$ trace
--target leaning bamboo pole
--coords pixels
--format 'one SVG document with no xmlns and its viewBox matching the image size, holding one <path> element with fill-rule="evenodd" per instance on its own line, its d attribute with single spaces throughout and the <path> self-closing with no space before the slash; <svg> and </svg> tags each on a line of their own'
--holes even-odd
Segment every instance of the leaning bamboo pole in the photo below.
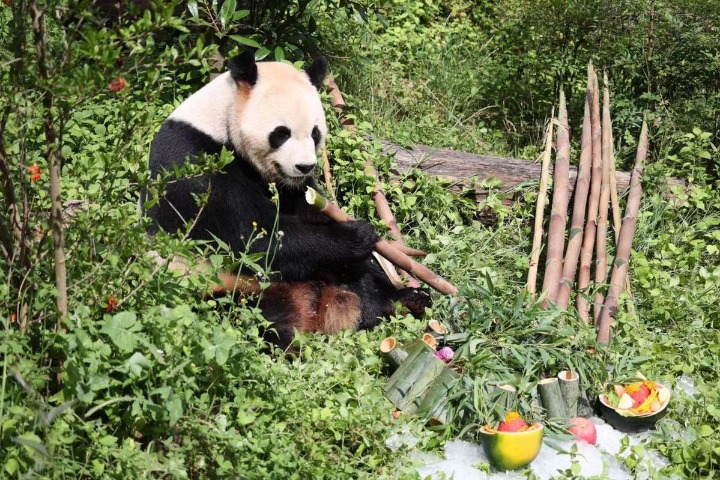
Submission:
<svg viewBox="0 0 720 480">
<path fill-rule="evenodd" d="M 399 268 L 405 271 L 424 282 L 431 287 L 442 293 L 449 295 L 456 296 L 458 292 L 457 288 L 449 282 L 440 276 L 436 274 L 423 265 L 417 262 L 397 248 L 385 240 L 379 240 L 375 246 L 375 251 Z M 308 186 L 306 194 L 306 201 L 337 222 L 354 221 L 354 218 L 348 215 L 337 206 L 324 197 L 314 189 Z"/>
<path fill-rule="evenodd" d="M 547 295 L 547 299 L 552 302 L 556 301 L 558 287 L 562 272 L 565 234 L 567 211 L 569 200 L 569 165 L 570 149 L 568 119 L 564 92 L 560 90 L 556 159 L 553 174 L 553 195 L 550 222 L 548 229 L 546 264 L 542 290 Z"/>
<path fill-rule="evenodd" d="M 578 275 L 578 285 L 577 306 L 578 314 L 587 324 L 589 321 L 589 305 L 585 294 L 590 282 L 591 272 L 591 266 L 593 254 L 602 175 L 601 138 L 599 94 L 597 77 L 592 63 L 588 69 L 591 78 L 593 89 L 591 109 L 592 145 L 592 168 L 590 193 L 588 203 L 587 218 L 580 255 L 580 263 Z"/>
<path fill-rule="evenodd" d="M 374 179 L 374 184 L 372 196 L 379 217 L 387 226 L 398 243 L 404 246 L 404 241 L 401 233 L 383 190 L 377 171 L 372 163 L 372 159 L 368 158 L 364 165 L 366 175 Z M 343 114 L 346 105 L 339 88 L 332 78 L 327 78 L 326 83 L 328 86 L 332 105 L 339 117 L 341 126 L 345 129 L 351 131 L 355 130 L 355 126 L 354 121 Z M 409 287 L 418 288 L 421 284 L 407 272 L 402 272 Z"/>
<path fill-rule="evenodd" d="M 556 301 L 558 308 L 563 309 L 567 308 L 575 279 L 583 236 L 583 229 L 591 177 L 592 145 L 591 117 L 590 113 L 592 100 L 592 84 L 589 74 L 588 79 L 585 102 L 581 142 L 581 151 L 574 195 L 573 211 L 564 263 Z"/>
<path fill-rule="evenodd" d="M 611 126 L 609 98 L 609 88 L 605 84 L 603 91 L 602 124 L 601 129 L 602 143 L 602 178 L 596 234 L 596 257 L 595 280 L 596 291 L 594 299 L 593 314 L 595 325 L 597 323 L 604 298 L 602 286 L 606 283 L 608 270 L 607 261 L 607 250 L 608 216 L 611 190 L 610 186 L 611 142 Z"/>
<path fill-rule="evenodd" d="M 536 295 L 537 273 L 542 244 L 544 212 L 547 198 L 547 188 L 549 177 L 549 168 L 552 154 L 552 150 L 554 125 L 554 112 L 547 125 L 545 137 L 545 149 L 542 158 L 542 163 L 539 189 L 535 212 L 535 218 L 533 240 L 527 283 L 527 292 L 534 298 Z"/>
<path fill-rule="evenodd" d="M 615 316 L 617 308 L 617 301 L 621 291 L 624 280 L 628 274 L 630 257 L 639 209 L 642 190 L 641 180 L 648 147 L 648 138 L 647 123 L 643 122 L 636 155 L 636 162 L 632 173 L 629 194 L 619 239 L 608 292 L 598 322 L 598 343 L 605 347 L 609 345 L 611 334 L 611 318 Z"/>
<path fill-rule="evenodd" d="M 612 133 L 612 128 L 610 128 L 609 138 L 610 150 L 610 187 L 611 203 L 613 215 L 613 226 L 616 249 L 619 239 L 622 220 L 622 215 L 619 200 L 617 181 L 617 176 L 614 153 L 614 143 Z M 627 275 L 624 283 L 626 292 L 631 295 L 630 277 Z M 609 84 L 607 74 L 608 73 L 604 71 L 603 80 L 606 89 L 609 89 Z"/>
</svg>

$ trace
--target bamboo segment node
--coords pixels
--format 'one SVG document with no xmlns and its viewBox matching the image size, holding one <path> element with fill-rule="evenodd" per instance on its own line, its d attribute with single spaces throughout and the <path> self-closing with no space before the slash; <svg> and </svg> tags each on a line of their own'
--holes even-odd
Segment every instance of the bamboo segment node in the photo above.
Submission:
<svg viewBox="0 0 720 480">
<path fill-rule="evenodd" d="M 577 417 L 578 411 L 578 402 L 580 395 L 579 377 L 571 371 L 565 370 L 558 373 L 559 384 L 566 410 L 566 416 L 569 418 L 573 418 Z"/>
<path fill-rule="evenodd" d="M 557 422 L 563 422 L 567 420 L 567 413 L 559 382 L 557 378 L 546 378 L 537 383 L 537 387 L 539 395 L 543 408 L 545 409 L 547 418 Z"/>
</svg>

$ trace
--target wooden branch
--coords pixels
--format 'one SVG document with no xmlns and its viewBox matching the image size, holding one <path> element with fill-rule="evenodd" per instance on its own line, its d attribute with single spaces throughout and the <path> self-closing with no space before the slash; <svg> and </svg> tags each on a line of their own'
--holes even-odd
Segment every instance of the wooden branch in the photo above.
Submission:
<svg viewBox="0 0 720 480">
<path fill-rule="evenodd" d="M 414 169 L 418 169 L 431 176 L 450 181 L 452 190 L 459 191 L 464 187 L 477 187 L 478 182 L 487 179 L 497 179 L 503 184 L 499 191 L 510 191 L 536 181 L 541 177 L 541 163 L 514 158 L 479 155 L 415 144 L 412 148 L 405 148 L 384 140 L 383 144 L 386 152 L 395 155 L 396 173 L 398 177 Z M 628 189 L 630 182 L 630 173 L 619 171 L 617 175 L 618 189 L 621 194 Z M 687 186 L 687 181 L 679 178 L 669 178 L 666 183 L 668 188 Z M 577 168 L 570 166 L 570 186 L 571 194 L 576 181 Z M 477 201 L 485 200 L 488 192 L 478 188 L 474 193 Z M 504 198 L 505 205 L 513 204 L 513 197 Z M 553 170 L 551 165 L 550 170 L 551 175 Z"/>
<path fill-rule="evenodd" d="M 606 347 L 609 345 L 611 334 L 611 319 L 615 316 L 617 308 L 617 300 L 620 294 L 624 280 L 629 268 L 629 262 L 639 209 L 642 190 L 641 179 L 645 162 L 647 157 L 648 141 L 647 123 L 643 123 L 636 155 L 635 167 L 632 174 L 632 181 L 617 248 L 616 258 L 614 262 L 608 292 L 598 322 L 598 343 Z"/>
<path fill-rule="evenodd" d="M 60 157 L 57 144 L 58 140 L 54 125 L 52 92 L 46 88 L 51 85 L 48 72 L 45 45 L 45 25 L 44 12 L 40 11 L 37 0 L 32 2 L 31 7 L 33 15 L 33 31 L 37 57 L 39 76 L 43 83 L 44 91 L 42 97 L 45 141 L 47 145 L 45 155 L 50 173 L 51 214 L 54 245 L 55 263 L 55 277 L 57 292 L 56 306 L 60 314 L 56 326 L 56 332 L 61 330 L 61 320 L 68 314 L 67 297 L 67 283 L 64 246 L 64 239 L 60 182 Z"/>
<path fill-rule="evenodd" d="M 537 273 L 542 244 L 544 214 L 547 198 L 547 189 L 552 151 L 554 124 L 554 115 L 552 115 L 548 123 L 545 135 L 545 149 L 543 153 L 539 187 L 535 213 L 534 230 L 532 247 L 528 273 L 527 288 L 528 293 L 535 299 L 536 295 Z"/>
<path fill-rule="evenodd" d="M 590 283 L 591 273 L 591 268 L 596 232 L 596 226 L 602 177 L 601 134 L 599 96 L 597 77 L 592 63 L 588 68 L 592 87 L 591 119 L 592 141 L 592 168 L 590 193 L 588 203 L 587 218 L 580 255 L 580 263 L 578 277 L 578 294 L 576 299 L 578 315 L 587 323 L 589 322 L 589 303 L 584 295 Z"/>
<path fill-rule="evenodd" d="M 457 288 L 446 280 L 392 246 L 387 240 L 379 240 L 374 247 L 376 251 L 395 265 L 401 269 L 406 271 L 438 291 L 448 295 L 456 296 L 458 292 Z M 339 222 L 354 221 L 354 219 L 341 210 L 338 206 L 329 201 L 318 192 L 309 186 L 306 193 L 306 200 L 309 204 L 313 205 L 334 220 Z"/>
<path fill-rule="evenodd" d="M 566 309 L 569 303 L 570 296 L 574 285 L 583 237 L 585 216 L 591 177 L 592 145 L 591 117 L 590 113 L 592 100 L 592 84 L 590 78 L 588 78 L 585 101 L 584 114 L 581 141 L 581 150 L 577 177 L 574 195 L 575 195 L 570 229 L 568 237 L 568 244 L 563 265 L 562 277 L 559 284 L 556 302 L 557 308 Z"/>
<path fill-rule="evenodd" d="M 542 291 L 550 302 L 556 302 L 557 292 L 563 269 L 563 257 L 567 216 L 567 211 L 569 200 L 569 168 L 570 148 L 568 118 L 564 92 L 560 90 L 559 106 L 556 161 L 553 176 L 553 195 L 550 222 L 548 229 L 546 265 L 543 283 Z"/>
<path fill-rule="evenodd" d="M 374 179 L 375 183 L 372 195 L 373 199 L 378 215 L 391 231 L 397 242 L 404 246 L 403 238 L 383 190 L 377 171 L 372 163 L 372 159 L 369 158 L 364 165 L 366 175 Z M 332 78 L 327 78 L 326 83 L 330 88 L 329 93 L 331 97 L 331 103 L 339 116 L 341 125 L 345 130 L 355 130 L 355 125 L 353 120 L 344 116 L 344 109 L 346 104 L 338 87 Z M 409 287 L 416 288 L 421 284 L 407 272 L 403 271 L 403 274 Z"/>
<path fill-rule="evenodd" d="M 610 198 L 610 167 L 612 155 L 612 146 L 609 90 L 606 84 L 603 89 L 603 102 L 601 134 L 602 138 L 602 181 L 596 233 L 596 257 L 595 284 L 596 290 L 593 308 L 593 314 L 595 325 L 597 323 L 604 298 L 602 291 L 607 280 L 607 249 L 608 217 Z"/>
</svg>

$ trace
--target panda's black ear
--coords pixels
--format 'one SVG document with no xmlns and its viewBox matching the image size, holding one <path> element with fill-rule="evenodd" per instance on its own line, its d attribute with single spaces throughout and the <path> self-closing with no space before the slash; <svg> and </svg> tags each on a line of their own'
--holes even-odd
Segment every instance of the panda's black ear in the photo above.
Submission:
<svg viewBox="0 0 720 480">
<path fill-rule="evenodd" d="M 328 72 L 329 65 L 327 59 L 324 57 L 320 57 L 314 60 L 312 64 L 305 68 L 305 71 L 310 79 L 311 82 L 316 88 L 320 89 Z"/>
<path fill-rule="evenodd" d="M 229 68 L 231 76 L 236 82 L 244 82 L 248 84 L 252 87 L 256 84 L 258 76 L 258 71 L 255 59 L 254 52 L 250 50 L 247 50 L 242 53 L 232 58 L 229 62 Z"/>
</svg>

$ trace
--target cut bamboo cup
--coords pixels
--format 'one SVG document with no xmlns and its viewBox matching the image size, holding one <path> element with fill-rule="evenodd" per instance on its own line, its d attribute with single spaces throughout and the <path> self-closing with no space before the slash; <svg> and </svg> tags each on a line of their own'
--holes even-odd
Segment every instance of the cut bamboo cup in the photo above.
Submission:
<svg viewBox="0 0 720 480">
<path fill-rule="evenodd" d="M 562 397 L 565 404 L 566 412 L 566 416 L 569 418 L 573 418 L 577 417 L 578 406 L 578 402 L 580 395 L 579 376 L 573 372 L 568 370 L 559 372 L 558 376 L 559 384 Z"/>
</svg>

